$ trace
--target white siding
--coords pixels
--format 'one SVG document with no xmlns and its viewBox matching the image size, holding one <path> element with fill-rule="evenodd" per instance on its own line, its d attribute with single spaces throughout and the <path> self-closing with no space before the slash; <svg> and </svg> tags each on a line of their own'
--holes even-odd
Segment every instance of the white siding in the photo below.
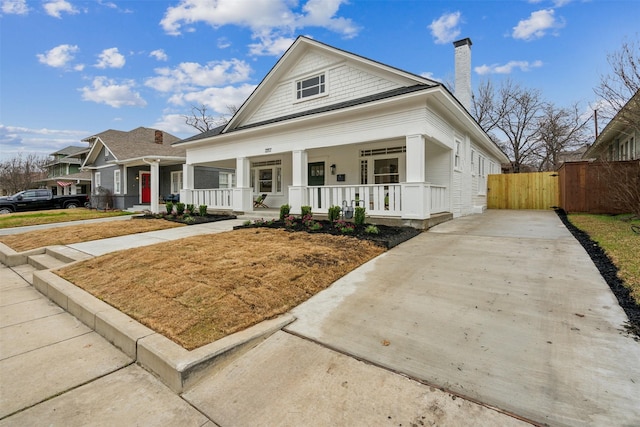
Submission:
<svg viewBox="0 0 640 427">
<path fill-rule="evenodd" d="M 319 55 L 307 55 L 289 74 L 290 78 L 283 79 L 269 95 L 266 101 L 246 120 L 240 126 L 251 124 L 289 115 L 370 95 L 387 91 L 400 87 L 398 83 L 387 80 L 354 67 L 347 63 L 334 64 L 331 68 L 327 59 Z M 327 95 L 300 101 L 296 99 L 294 87 L 296 80 L 322 71 L 326 72 Z"/>
</svg>

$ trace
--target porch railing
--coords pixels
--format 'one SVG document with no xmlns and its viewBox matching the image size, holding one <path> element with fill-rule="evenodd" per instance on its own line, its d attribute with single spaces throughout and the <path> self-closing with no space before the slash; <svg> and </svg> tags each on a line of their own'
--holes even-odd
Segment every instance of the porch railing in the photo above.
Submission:
<svg viewBox="0 0 640 427">
<path fill-rule="evenodd" d="M 233 190 L 228 188 L 223 189 L 197 189 L 189 190 L 191 194 L 191 203 L 195 205 L 196 207 L 200 205 L 205 205 L 211 208 L 222 209 L 232 209 L 233 204 Z"/>
<path fill-rule="evenodd" d="M 446 186 L 430 185 L 430 214 L 446 212 L 450 209 L 449 208 Z"/>
<path fill-rule="evenodd" d="M 307 197 L 313 213 L 327 213 L 330 206 L 342 206 L 346 200 L 348 206 L 362 206 L 366 208 L 368 214 L 373 215 L 395 216 L 399 217 L 402 215 L 401 204 L 401 184 L 386 184 L 384 185 L 361 185 L 351 186 L 347 185 L 335 186 L 316 186 L 307 188 Z"/>
</svg>

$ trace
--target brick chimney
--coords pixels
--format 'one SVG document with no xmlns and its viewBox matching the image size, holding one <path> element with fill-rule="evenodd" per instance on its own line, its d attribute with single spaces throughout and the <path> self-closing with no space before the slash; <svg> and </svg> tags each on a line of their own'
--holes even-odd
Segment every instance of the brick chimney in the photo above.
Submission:
<svg viewBox="0 0 640 427">
<path fill-rule="evenodd" d="M 163 144 L 163 132 L 160 130 L 155 130 L 155 143 L 158 144 Z"/>
<path fill-rule="evenodd" d="M 472 43 L 469 37 L 453 42 L 455 49 L 455 96 L 464 107 L 469 111 L 471 111 L 472 88 L 471 83 L 471 47 Z"/>
</svg>

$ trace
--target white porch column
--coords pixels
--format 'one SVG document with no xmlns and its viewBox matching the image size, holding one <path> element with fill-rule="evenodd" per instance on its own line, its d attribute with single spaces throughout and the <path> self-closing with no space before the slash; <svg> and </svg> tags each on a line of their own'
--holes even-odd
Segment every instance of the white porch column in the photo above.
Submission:
<svg viewBox="0 0 640 427">
<path fill-rule="evenodd" d="M 180 192 L 180 201 L 186 204 L 193 204 L 192 192 L 190 191 L 194 189 L 194 168 L 193 164 L 188 164 L 184 163 L 183 166 L 183 186 Z"/>
<path fill-rule="evenodd" d="M 423 135 L 406 135 L 406 182 L 402 184 L 402 217 L 410 219 L 425 219 L 430 217 L 430 203 L 429 199 L 430 195 L 429 185 L 426 181 L 426 153 L 425 140 Z"/>
<path fill-rule="evenodd" d="M 307 195 L 308 178 L 307 174 L 308 162 L 308 153 L 304 150 L 297 150 L 292 152 L 292 184 L 289 188 L 289 192 L 288 203 L 291 208 L 290 210 L 291 214 L 301 214 L 301 207 L 308 204 Z"/>
<path fill-rule="evenodd" d="M 155 160 L 150 163 L 151 177 L 150 175 L 151 183 L 151 206 L 150 208 L 152 213 L 159 213 L 159 161 Z"/>
<path fill-rule="evenodd" d="M 236 186 L 233 190 L 233 210 L 237 212 L 250 212 L 253 210 L 252 189 L 250 179 L 250 159 L 243 157 L 236 159 Z"/>
</svg>

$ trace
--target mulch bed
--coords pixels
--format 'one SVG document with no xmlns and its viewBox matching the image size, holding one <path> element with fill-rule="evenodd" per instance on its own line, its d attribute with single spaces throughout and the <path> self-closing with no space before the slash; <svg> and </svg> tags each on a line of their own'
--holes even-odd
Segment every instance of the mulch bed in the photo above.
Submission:
<svg viewBox="0 0 640 427">
<path fill-rule="evenodd" d="M 205 216 L 193 215 L 195 216 L 190 216 L 191 220 L 185 220 L 183 217 L 163 215 L 145 214 L 132 217 L 138 219 L 164 219 L 170 221 L 188 225 L 193 225 L 214 222 L 233 219 L 238 218 L 234 215 L 208 214 Z"/>
<path fill-rule="evenodd" d="M 619 304 L 629 318 L 629 324 L 624 326 L 628 333 L 633 334 L 636 341 L 640 341 L 640 307 L 630 295 L 630 290 L 624 286 L 623 282 L 617 275 L 618 269 L 605 252 L 598 244 L 592 240 L 588 234 L 574 226 L 568 219 L 566 212 L 559 208 L 556 212 L 561 220 L 567 228 L 583 247 L 589 255 L 602 276 L 616 297 Z"/>
<path fill-rule="evenodd" d="M 327 234 L 354 237 L 363 240 L 370 241 L 387 249 L 390 249 L 418 235 L 422 231 L 412 227 L 396 226 L 376 225 L 378 232 L 377 234 L 369 233 L 365 231 L 369 224 L 361 225 L 355 225 L 353 231 L 349 233 L 344 233 L 334 226 L 334 224 L 327 220 L 313 220 L 322 227 L 318 230 L 311 230 L 303 224 L 302 220 L 298 218 L 287 226 L 284 221 L 279 220 L 267 221 L 238 226 L 233 229 L 268 227 L 269 228 L 283 229 L 293 232 L 305 232 L 315 234 Z"/>
</svg>

